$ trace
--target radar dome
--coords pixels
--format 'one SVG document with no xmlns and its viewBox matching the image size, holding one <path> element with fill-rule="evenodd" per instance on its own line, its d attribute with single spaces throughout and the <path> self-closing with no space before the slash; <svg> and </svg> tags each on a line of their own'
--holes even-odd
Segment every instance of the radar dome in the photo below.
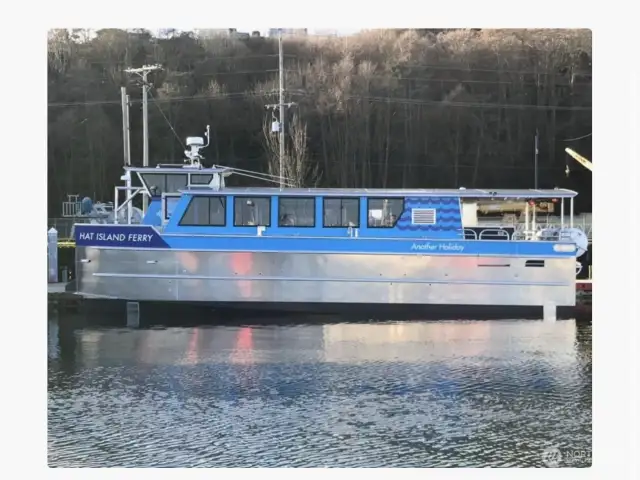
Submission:
<svg viewBox="0 0 640 480">
<path fill-rule="evenodd" d="M 93 208 L 93 203 L 90 197 L 84 197 L 81 202 L 81 214 L 84 215 L 88 215 L 92 212 Z"/>
<path fill-rule="evenodd" d="M 585 254 L 588 248 L 589 242 L 587 234 L 579 228 L 565 228 L 562 232 L 563 236 L 568 235 L 572 242 L 576 243 L 577 251 L 576 256 L 579 257 Z"/>
<path fill-rule="evenodd" d="M 552 241 L 566 241 L 568 240 L 576 245 L 576 257 L 579 257 L 585 254 L 588 249 L 589 243 L 587 234 L 579 228 L 571 228 L 567 227 L 563 228 L 553 227 L 551 228 L 543 229 L 537 233 L 537 237 L 541 240 Z"/>
</svg>

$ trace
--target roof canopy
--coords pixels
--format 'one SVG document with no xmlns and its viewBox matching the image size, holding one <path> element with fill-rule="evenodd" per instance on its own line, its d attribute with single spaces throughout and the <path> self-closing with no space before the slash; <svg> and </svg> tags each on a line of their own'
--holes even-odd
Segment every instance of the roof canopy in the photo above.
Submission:
<svg viewBox="0 0 640 480">
<path fill-rule="evenodd" d="M 193 187 L 179 192 L 203 195 L 219 195 L 223 194 L 242 195 L 318 196 L 331 197 L 359 196 L 388 198 L 395 197 L 451 197 L 500 200 L 505 199 L 525 199 L 540 198 L 544 199 L 561 198 L 571 198 L 576 196 L 577 192 L 565 189 L 485 189 L 351 189 L 311 188 L 307 189 L 301 188 L 269 188 L 259 187 L 241 188 L 229 187 L 219 190 L 208 188 Z"/>
</svg>

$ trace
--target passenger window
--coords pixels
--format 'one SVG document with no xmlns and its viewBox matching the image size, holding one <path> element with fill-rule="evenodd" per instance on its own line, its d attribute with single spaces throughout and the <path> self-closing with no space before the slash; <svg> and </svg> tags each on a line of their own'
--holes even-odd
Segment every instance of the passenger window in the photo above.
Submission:
<svg viewBox="0 0 640 480">
<path fill-rule="evenodd" d="M 323 213 L 323 223 L 324 227 L 359 227 L 359 199 L 355 198 L 325 198 L 323 201 L 324 212 Z"/>
<path fill-rule="evenodd" d="M 186 226 L 224 226 L 226 223 L 226 198 L 215 196 L 194 196 L 190 202 L 185 213 L 179 223 L 179 225 Z"/>
<path fill-rule="evenodd" d="M 234 226 L 270 226 L 270 209 L 271 199 L 268 197 L 235 197 L 234 202 Z"/>
<path fill-rule="evenodd" d="M 368 200 L 368 227 L 373 228 L 391 228 L 395 226 L 404 209 L 404 198 L 372 198 Z"/>
<path fill-rule="evenodd" d="M 281 197 L 279 200 L 279 207 L 278 214 L 279 220 L 278 225 L 281 227 L 315 227 L 315 199 L 307 197 L 291 197 L 285 198 Z"/>
</svg>

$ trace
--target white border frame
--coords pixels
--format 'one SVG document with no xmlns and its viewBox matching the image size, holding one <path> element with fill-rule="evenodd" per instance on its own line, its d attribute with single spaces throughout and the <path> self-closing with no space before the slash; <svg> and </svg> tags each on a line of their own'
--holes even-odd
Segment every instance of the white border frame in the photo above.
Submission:
<svg viewBox="0 0 640 480">
<path fill-rule="evenodd" d="M 5 111 L 0 132 L 8 159 L 12 148 L 27 134 L 30 141 L 28 156 L 41 183 L 29 193 L 29 212 L 42 220 L 30 221 L 9 213 L 0 241 L 6 291 L 1 305 L 3 324 L 3 396 L 3 469 L 7 478 L 36 472 L 65 479 L 96 477 L 130 478 L 142 476 L 157 479 L 177 476 L 195 478 L 257 475 L 282 479 L 298 477 L 300 472 L 281 470 L 248 471 L 164 470 L 67 471 L 51 470 L 46 473 L 46 318 L 44 288 L 38 287 L 45 277 L 44 228 L 46 204 L 46 179 L 47 100 L 46 85 L 46 30 L 53 26 L 171 25 L 188 29 L 196 22 L 211 21 L 207 28 L 250 25 L 261 30 L 272 25 L 345 25 L 360 22 L 361 27 L 517 27 L 591 27 L 594 31 L 594 80 L 593 153 L 597 164 L 593 191 L 601 200 L 593 206 L 598 222 L 594 242 L 609 246 L 598 251 L 596 298 L 594 302 L 593 436 L 593 465 L 592 469 L 533 471 L 521 469 L 481 470 L 471 472 L 407 469 L 395 474 L 415 478 L 458 478 L 462 473 L 478 479 L 546 477 L 631 478 L 638 470 L 637 398 L 638 378 L 638 310 L 633 298 L 637 296 L 638 236 L 637 195 L 633 194 L 638 187 L 638 66 L 633 54 L 637 39 L 633 10 L 623 7 L 622 2 L 594 3 L 540 0 L 533 3 L 515 4 L 511 1 L 457 2 L 454 9 L 450 4 L 396 2 L 376 5 L 331 0 L 313 4 L 288 0 L 277 3 L 246 1 L 237 6 L 232 3 L 191 2 L 186 9 L 172 3 L 165 5 L 116 1 L 87 8 L 87 3 L 76 0 L 40 4 L 18 3 L 5 10 L 10 15 L 21 9 L 20 19 L 8 17 L 1 49 L 6 72 L 2 77 Z M 5 162 L 6 175 L 17 179 L 21 164 Z M 6 186 L 5 198 L 21 198 L 18 183 Z M 310 478 L 325 478 L 328 473 L 314 470 L 303 473 Z M 348 478 L 353 472 L 333 471 L 330 476 Z M 366 472 L 373 477 L 389 476 L 387 470 Z"/>
</svg>

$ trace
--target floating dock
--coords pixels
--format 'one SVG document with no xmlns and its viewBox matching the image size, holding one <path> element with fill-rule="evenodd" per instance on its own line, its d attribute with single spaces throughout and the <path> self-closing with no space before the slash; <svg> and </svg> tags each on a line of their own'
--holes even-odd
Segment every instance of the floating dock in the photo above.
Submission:
<svg viewBox="0 0 640 480">
<path fill-rule="evenodd" d="M 587 280 L 577 280 L 576 285 L 576 315 L 586 315 L 591 316 L 592 312 L 592 278 Z"/>
<path fill-rule="evenodd" d="M 70 292 L 66 291 L 66 283 L 62 282 L 57 283 L 48 283 L 48 307 L 58 311 L 78 311 L 84 298 L 80 295 L 74 292 Z"/>
</svg>

